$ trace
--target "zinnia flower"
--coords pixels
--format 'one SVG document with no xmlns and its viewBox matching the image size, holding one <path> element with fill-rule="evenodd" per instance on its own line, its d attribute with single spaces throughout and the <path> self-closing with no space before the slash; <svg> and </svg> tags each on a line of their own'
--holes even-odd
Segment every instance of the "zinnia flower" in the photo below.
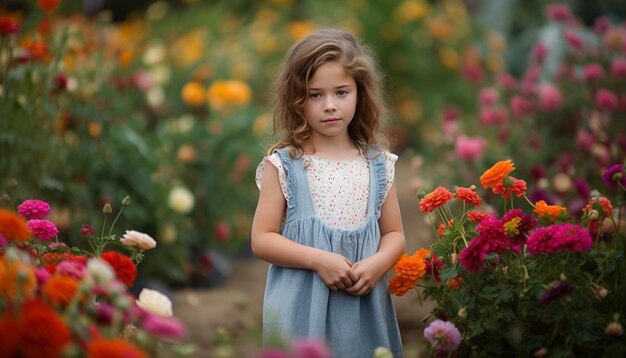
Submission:
<svg viewBox="0 0 626 358">
<path fill-rule="evenodd" d="M 502 182 L 515 168 L 513 163 L 509 159 L 504 161 L 500 161 L 495 164 L 481 175 L 480 180 L 481 185 L 485 188 L 494 188 L 498 184 Z"/>
<path fill-rule="evenodd" d="M 19 351 L 21 357 L 61 357 L 63 352 L 64 348 L 71 344 L 72 337 L 71 332 L 64 320 L 55 313 L 53 309 L 40 299 L 35 299 L 24 304 L 21 309 L 22 315 L 19 325 L 18 330 L 21 336 Z"/>
<path fill-rule="evenodd" d="M 397 296 L 402 296 L 416 285 L 417 280 L 411 280 L 401 276 L 393 276 L 389 281 L 389 289 L 391 293 Z"/>
<path fill-rule="evenodd" d="M 17 242 L 24 242 L 28 240 L 32 235 L 31 231 L 25 220 L 23 218 L 9 210 L 0 208 L 0 232 L 4 237 L 4 238 L 9 240 L 13 240 Z"/>
<path fill-rule="evenodd" d="M 36 238 L 43 241 L 49 241 L 58 235 L 59 231 L 54 223 L 48 220 L 31 219 L 27 223 L 31 231 Z"/>
<path fill-rule="evenodd" d="M 144 288 L 140 293 L 136 304 L 143 309 L 152 313 L 155 314 L 166 317 L 173 315 L 172 308 L 172 303 L 168 297 L 161 293 L 155 290 Z"/>
<path fill-rule="evenodd" d="M 114 357 L 137 358 L 148 358 L 150 357 L 137 347 L 131 343 L 121 338 L 103 339 L 105 338 L 97 338 L 88 342 L 86 348 L 87 356 L 91 358 L 105 358 Z"/>
<path fill-rule="evenodd" d="M 565 251 L 574 252 L 587 252 L 592 246 L 593 242 L 588 230 L 581 226 L 576 224 L 557 224 L 539 228 L 532 233 L 527 241 L 528 253 L 531 255 L 536 255 L 544 253 L 556 253 Z"/>
<path fill-rule="evenodd" d="M 132 230 L 127 230 L 126 232 L 120 240 L 124 244 L 131 247 L 135 248 L 139 250 L 147 250 L 156 247 L 156 242 L 153 238 L 148 235 L 144 233 Z"/>
<path fill-rule="evenodd" d="M 452 199 L 452 193 L 445 188 L 440 186 L 427 195 L 419 202 L 420 210 L 422 212 L 431 212 L 437 208 L 444 205 Z"/>
<path fill-rule="evenodd" d="M 461 200 L 471 205 L 476 206 L 480 206 L 482 202 L 482 200 L 479 196 L 475 191 L 473 185 L 472 188 L 469 188 L 457 187 L 455 191 L 456 197 Z"/>
<path fill-rule="evenodd" d="M 482 221 L 484 219 L 492 215 L 484 211 L 478 210 L 471 210 L 473 211 L 468 212 L 466 216 L 472 223 L 478 223 Z"/>
<path fill-rule="evenodd" d="M 396 264 L 395 267 L 395 271 L 398 276 L 401 276 L 409 280 L 415 281 L 424 276 L 426 267 L 423 257 L 418 256 L 414 255 L 403 254 Z"/>
<path fill-rule="evenodd" d="M 533 212 L 537 214 L 540 218 L 549 217 L 553 220 L 555 220 L 563 213 L 567 213 L 567 209 L 564 207 L 556 205 L 549 205 L 543 200 L 539 200 L 535 205 Z"/>
<path fill-rule="evenodd" d="M 121 281 L 129 287 L 132 285 L 136 278 L 137 274 L 137 269 L 136 267 L 130 258 L 120 253 L 113 251 L 107 251 L 101 255 L 101 259 L 105 261 L 112 267 L 115 272 L 117 277 Z"/>
<path fill-rule="evenodd" d="M 45 219 L 49 215 L 51 210 L 49 204 L 43 201 L 34 199 L 26 200 L 17 207 L 18 214 L 28 219 Z"/>
<path fill-rule="evenodd" d="M 69 276 L 59 275 L 55 274 L 47 280 L 42 289 L 42 293 L 52 305 L 66 307 L 73 299 L 77 292 L 79 284 L 77 280 Z"/>
<path fill-rule="evenodd" d="M 511 176 L 509 176 L 504 180 L 496 185 L 492 190 L 494 194 L 498 194 L 504 199 L 510 199 L 512 193 L 518 197 L 522 197 L 525 193 L 527 189 L 526 181 L 517 179 Z"/>
<path fill-rule="evenodd" d="M 424 331 L 424 336 L 437 350 L 446 352 L 454 350 L 458 347 L 462 339 L 460 332 L 452 322 L 444 321 L 437 319 L 429 324 Z"/>
<path fill-rule="evenodd" d="M 621 185 L 622 188 L 626 187 L 626 175 L 624 175 L 624 164 L 616 164 L 609 167 L 602 176 L 602 180 L 607 188 L 615 190 L 618 189 L 618 185 Z"/>
<path fill-rule="evenodd" d="M 333 358 L 333 355 L 329 347 L 325 344 L 323 340 L 311 339 L 295 339 L 291 344 L 292 349 L 295 353 L 297 357 L 308 358 Z"/>
</svg>

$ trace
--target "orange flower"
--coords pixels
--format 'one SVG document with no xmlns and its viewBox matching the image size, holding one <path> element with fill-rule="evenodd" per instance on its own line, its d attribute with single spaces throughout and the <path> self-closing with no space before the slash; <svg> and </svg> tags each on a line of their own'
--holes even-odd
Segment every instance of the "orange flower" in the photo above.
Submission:
<svg viewBox="0 0 626 358">
<path fill-rule="evenodd" d="M 70 330 L 62 318 L 55 313 L 52 308 L 40 299 L 36 299 L 23 305 L 21 310 L 22 316 L 19 325 L 19 331 L 21 336 L 20 349 L 21 356 L 26 357 L 61 357 L 64 349 L 70 343 L 72 338 Z"/>
<path fill-rule="evenodd" d="M 437 230 L 437 235 L 440 239 L 441 238 L 444 236 L 444 231 L 445 233 L 446 227 L 444 223 L 440 224 Z"/>
<path fill-rule="evenodd" d="M 199 106 L 204 104 L 206 99 L 205 98 L 205 91 L 204 86 L 200 83 L 196 81 L 192 81 L 185 84 L 181 91 L 181 96 L 183 100 L 187 105 L 194 106 Z"/>
<path fill-rule="evenodd" d="M 460 288 L 460 278 L 450 278 L 448 282 L 448 286 L 455 290 L 461 289 Z"/>
<path fill-rule="evenodd" d="M 480 180 L 481 185 L 485 188 L 494 188 L 498 184 L 502 182 L 515 168 L 513 163 L 509 159 L 504 161 L 500 161 L 495 164 L 481 175 Z"/>
<path fill-rule="evenodd" d="M 389 284 L 389 289 L 391 293 L 397 296 L 402 296 L 416 285 L 417 281 L 415 280 L 411 280 L 401 276 L 395 276 L 390 279 Z"/>
<path fill-rule="evenodd" d="M 476 192 L 475 192 L 473 188 L 471 188 L 457 187 L 456 192 L 455 190 L 456 196 L 457 198 L 471 205 L 477 206 L 481 206 L 482 200 Z M 474 187 L 476 186 L 471 186 Z"/>
<path fill-rule="evenodd" d="M 61 0 L 38 0 L 39 6 L 46 11 L 51 11 L 53 10 L 59 5 L 60 1 Z"/>
<path fill-rule="evenodd" d="M 17 261 L 13 262 L 7 261 L 4 257 L 0 261 L 0 297 L 5 297 L 10 303 L 17 299 L 22 300 L 32 298 L 35 294 L 37 281 L 31 265 L 26 263 Z"/>
<path fill-rule="evenodd" d="M 86 347 L 87 355 L 90 358 L 124 357 L 129 358 L 148 358 L 148 355 L 146 354 L 137 347 L 125 340 L 120 338 L 115 338 L 111 339 L 95 339 L 89 342 Z"/>
<path fill-rule="evenodd" d="M 47 298 L 52 305 L 64 307 L 71 302 L 78 290 L 78 281 L 72 277 L 61 275 L 54 275 L 43 285 L 42 292 L 43 296 Z"/>
<path fill-rule="evenodd" d="M 556 205 L 548 205 L 545 201 L 541 200 L 535 204 L 535 207 L 533 211 L 535 213 L 541 218 L 547 216 L 551 216 L 552 220 L 556 220 L 562 212 L 565 213 L 567 212 L 567 209 L 564 207 Z"/>
<path fill-rule="evenodd" d="M 252 96 L 252 92 L 248 84 L 239 80 L 215 80 L 206 92 L 207 99 L 212 109 L 221 110 L 229 105 L 244 105 L 248 103 Z"/>
<path fill-rule="evenodd" d="M 414 255 L 410 256 L 407 254 L 403 254 L 396 264 L 395 267 L 395 271 L 397 275 L 413 281 L 417 280 L 424 276 L 426 267 L 423 257 L 421 257 Z"/>
<path fill-rule="evenodd" d="M 6 239 L 13 240 L 17 242 L 24 242 L 31 238 L 32 234 L 29 227 L 27 225 L 25 219 L 16 214 L 9 210 L 5 209 L 0 209 L 0 232 Z"/>
<path fill-rule="evenodd" d="M 446 204 L 450 200 L 452 199 L 452 193 L 445 188 L 440 186 L 427 195 L 419 202 L 420 210 L 422 212 L 431 212 L 436 209 L 436 208 Z"/>
<path fill-rule="evenodd" d="M 471 223 L 477 223 L 490 216 L 490 214 L 484 211 L 478 210 L 473 210 L 469 212 L 468 212 L 466 216 L 467 216 Z"/>
<path fill-rule="evenodd" d="M 507 180 L 499 183 L 492 189 L 494 194 L 498 194 L 504 199 L 511 199 L 511 193 L 513 193 L 518 197 L 522 197 L 525 193 L 527 189 L 527 185 L 525 181 L 517 179 L 511 176 L 509 176 Z"/>
</svg>

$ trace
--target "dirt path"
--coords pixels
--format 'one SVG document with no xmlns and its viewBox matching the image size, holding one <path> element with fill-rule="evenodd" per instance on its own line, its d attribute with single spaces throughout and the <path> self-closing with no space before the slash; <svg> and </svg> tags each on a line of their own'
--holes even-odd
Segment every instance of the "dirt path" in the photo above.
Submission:
<svg viewBox="0 0 626 358">
<path fill-rule="evenodd" d="M 267 269 L 267 263 L 255 258 L 238 259 L 232 263 L 232 273 L 227 283 L 222 286 L 206 289 L 184 289 L 176 291 L 174 295 L 174 311 L 176 316 L 185 322 L 189 332 L 187 341 L 194 344 L 198 349 L 192 357 L 239 358 L 253 357 L 255 352 L 259 352 L 261 312 L 263 294 Z M 417 209 L 417 200 L 409 188 L 413 175 L 410 163 L 401 157 L 396 167 L 398 190 L 407 244 L 407 252 L 412 253 L 417 249 L 428 245 L 429 234 Z M 430 310 L 430 305 L 419 306 L 416 293 L 410 292 L 402 297 L 393 297 L 404 343 L 406 358 L 415 358 L 423 355 L 422 320 Z"/>
</svg>

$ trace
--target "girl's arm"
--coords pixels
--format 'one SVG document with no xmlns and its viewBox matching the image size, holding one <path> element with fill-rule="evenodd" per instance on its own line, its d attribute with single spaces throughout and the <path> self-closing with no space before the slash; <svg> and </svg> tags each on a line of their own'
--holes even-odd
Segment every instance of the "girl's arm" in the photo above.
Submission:
<svg viewBox="0 0 626 358">
<path fill-rule="evenodd" d="M 379 219 L 379 225 L 381 233 L 381 240 L 379 248 L 375 254 L 364 259 L 353 265 L 353 274 L 356 280 L 355 284 L 345 291 L 354 295 L 364 295 L 370 292 L 385 273 L 390 270 L 405 250 L 405 240 L 395 181 L 394 181 L 381 208 L 381 215 Z"/>
<path fill-rule="evenodd" d="M 314 270 L 331 290 L 342 290 L 347 287 L 351 287 L 353 283 L 350 277 L 352 263 L 343 256 L 312 247 L 299 244 L 279 234 L 281 224 L 286 207 L 286 201 L 282 193 L 278 177 L 278 171 L 276 167 L 266 162 L 261 186 L 259 199 L 252 226 L 251 237 L 251 245 L 253 253 L 259 258 L 276 265 L 291 268 Z"/>
</svg>

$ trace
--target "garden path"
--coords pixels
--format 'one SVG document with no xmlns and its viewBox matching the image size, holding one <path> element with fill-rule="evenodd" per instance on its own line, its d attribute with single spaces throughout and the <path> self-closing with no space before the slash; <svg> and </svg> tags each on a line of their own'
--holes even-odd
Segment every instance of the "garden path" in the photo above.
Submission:
<svg viewBox="0 0 626 358">
<path fill-rule="evenodd" d="M 260 327 L 263 292 L 268 264 L 256 258 L 241 258 L 232 262 L 232 271 L 227 282 L 221 286 L 203 289 L 186 288 L 175 291 L 173 301 L 175 315 L 186 323 L 189 333 L 186 342 L 193 343 L 197 349 L 191 357 L 240 358 L 249 358 L 259 351 Z M 411 253 L 417 249 L 428 245 L 430 239 L 429 230 L 418 211 L 417 200 L 410 188 L 415 169 L 408 160 L 401 156 L 396 166 L 398 190 L 407 244 L 406 252 Z M 424 327 L 422 320 L 431 308 L 431 304 L 420 305 L 416 294 L 412 291 L 401 297 L 393 297 L 404 343 L 406 358 L 422 357 L 424 348 L 422 332 Z"/>
</svg>

